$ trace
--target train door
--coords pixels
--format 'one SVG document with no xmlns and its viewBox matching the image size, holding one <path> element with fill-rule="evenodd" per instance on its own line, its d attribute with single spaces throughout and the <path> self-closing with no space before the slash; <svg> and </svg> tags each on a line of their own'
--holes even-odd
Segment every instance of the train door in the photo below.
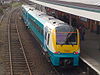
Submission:
<svg viewBox="0 0 100 75">
<path fill-rule="evenodd" d="M 49 47 L 49 41 L 50 35 L 51 34 L 47 33 L 46 42 L 47 47 Z"/>
<path fill-rule="evenodd" d="M 48 46 L 49 48 L 49 40 L 50 42 L 49 38 L 50 40 L 50 35 L 48 27 L 45 27 L 44 32 L 44 37 L 45 35 L 44 40 L 44 48 L 47 49 Z M 47 51 L 48 50 L 46 50 L 46 51 Z"/>
<path fill-rule="evenodd" d="M 46 50 L 47 42 L 47 28 L 45 26 L 44 31 L 44 51 L 48 51 Z"/>
</svg>

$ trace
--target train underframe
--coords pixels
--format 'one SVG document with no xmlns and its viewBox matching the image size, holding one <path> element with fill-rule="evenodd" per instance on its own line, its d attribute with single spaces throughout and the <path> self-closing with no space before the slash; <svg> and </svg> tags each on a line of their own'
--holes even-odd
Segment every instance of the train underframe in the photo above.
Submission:
<svg viewBox="0 0 100 75">
<path fill-rule="evenodd" d="M 50 54 L 50 59 L 53 65 L 56 66 L 66 66 L 66 67 L 70 65 L 73 66 L 78 66 L 79 64 L 79 54 L 75 55 L 71 53 L 67 53 L 57 54 L 51 54 L 50 52 L 49 56 Z"/>
</svg>

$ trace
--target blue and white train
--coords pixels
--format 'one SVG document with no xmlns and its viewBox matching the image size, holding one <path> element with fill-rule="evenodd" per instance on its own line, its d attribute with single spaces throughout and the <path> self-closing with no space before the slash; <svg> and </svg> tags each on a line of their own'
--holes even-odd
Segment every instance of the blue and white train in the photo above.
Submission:
<svg viewBox="0 0 100 75">
<path fill-rule="evenodd" d="M 65 63 L 68 64 L 72 64 L 74 66 L 78 66 L 79 64 L 80 47 L 79 31 L 75 28 L 74 28 L 66 23 L 65 23 L 62 21 L 46 14 L 46 13 L 40 11 L 35 9 L 34 7 L 27 5 L 22 5 L 22 17 L 27 27 L 28 25 L 29 31 L 30 29 L 36 39 L 38 40 L 44 51 L 44 52 L 48 54 L 52 64 L 55 66 L 59 66 L 65 64 Z"/>
</svg>

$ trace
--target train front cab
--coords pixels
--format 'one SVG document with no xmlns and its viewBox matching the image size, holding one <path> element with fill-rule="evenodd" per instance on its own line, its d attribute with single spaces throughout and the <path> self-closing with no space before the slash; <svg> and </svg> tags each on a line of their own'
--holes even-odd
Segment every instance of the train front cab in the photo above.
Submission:
<svg viewBox="0 0 100 75">
<path fill-rule="evenodd" d="M 79 38 L 79 31 L 76 29 L 72 29 L 72 31 L 69 27 L 69 29 L 65 29 L 68 27 L 61 26 L 63 27 L 58 27 L 54 30 L 55 34 L 54 32 L 52 36 L 54 39 L 53 40 L 53 44 L 55 51 L 55 52 L 50 54 L 51 57 L 50 58 L 53 65 L 58 66 L 63 65 L 65 63 L 69 65 L 70 64 L 74 66 L 78 66 L 79 64 L 79 57 L 80 51 L 80 47 L 79 43 L 80 45 L 79 41 L 80 43 Z"/>
</svg>

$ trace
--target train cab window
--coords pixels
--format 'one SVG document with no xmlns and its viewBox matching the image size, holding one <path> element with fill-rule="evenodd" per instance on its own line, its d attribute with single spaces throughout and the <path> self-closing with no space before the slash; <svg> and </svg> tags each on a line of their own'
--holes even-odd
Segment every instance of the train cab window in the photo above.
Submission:
<svg viewBox="0 0 100 75">
<path fill-rule="evenodd" d="M 77 43 L 77 30 L 74 28 L 70 26 L 58 26 L 60 27 L 56 27 L 56 44 L 59 45 L 76 45 Z"/>
</svg>

